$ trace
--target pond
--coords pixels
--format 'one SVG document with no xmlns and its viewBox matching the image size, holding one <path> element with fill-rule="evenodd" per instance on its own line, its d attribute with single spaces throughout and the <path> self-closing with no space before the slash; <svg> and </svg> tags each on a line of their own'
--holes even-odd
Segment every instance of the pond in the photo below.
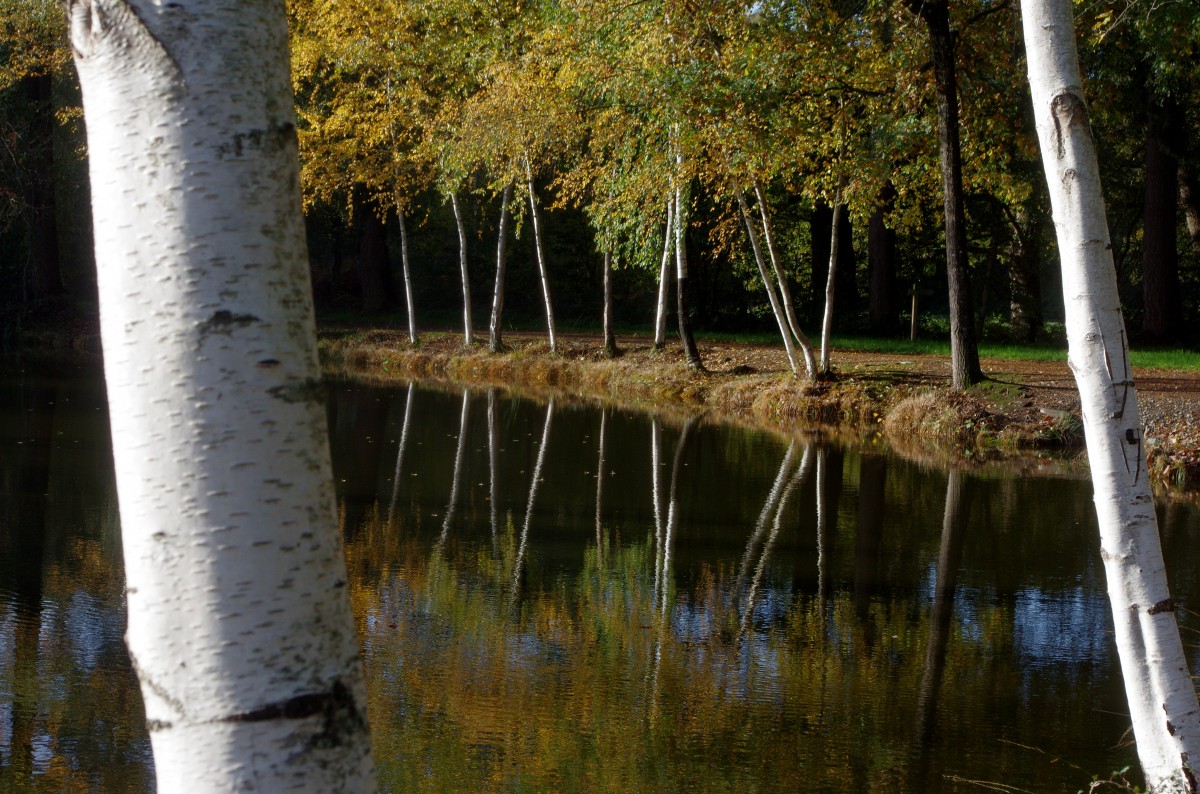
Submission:
<svg viewBox="0 0 1200 794">
<path fill-rule="evenodd" d="M 943 472 L 872 448 L 846 449 L 701 421 L 477 392 L 338 383 L 329 387 L 329 415 L 342 528 L 366 668 L 376 755 L 384 790 L 626 790 L 977 791 L 1001 785 L 1032 791 L 1075 791 L 1135 761 L 1112 637 L 1089 484 L 1083 479 L 984 470 Z M 119 528 L 102 389 L 96 379 L 23 377 L 0 380 L 0 506 L 0 790 L 149 791 L 154 776 L 137 687 L 124 653 Z M 1159 512 L 1174 594 L 1186 608 L 1198 590 L 1200 513 L 1181 503 L 1163 503 Z M 1182 610 L 1185 644 L 1193 645 L 1198 620 Z"/>
</svg>

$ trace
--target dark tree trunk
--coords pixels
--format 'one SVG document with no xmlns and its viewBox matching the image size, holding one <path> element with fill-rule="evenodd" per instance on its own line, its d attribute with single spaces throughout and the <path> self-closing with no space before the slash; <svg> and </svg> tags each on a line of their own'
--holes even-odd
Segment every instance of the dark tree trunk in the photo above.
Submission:
<svg viewBox="0 0 1200 794">
<path fill-rule="evenodd" d="M 675 220 L 676 277 L 677 315 L 678 330 L 688 367 L 694 370 L 703 370 L 704 366 L 692 331 L 689 313 L 691 294 L 688 261 L 687 238 L 688 218 L 686 212 L 686 204 L 682 191 L 676 190 L 675 203 L 676 207 Z"/>
<path fill-rule="evenodd" d="M 603 256 L 603 314 L 602 318 L 603 332 L 603 347 L 605 355 L 609 357 L 615 357 L 619 352 L 617 346 L 613 324 L 612 264 L 612 256 L 610 252 L 605 252 Z"/>
<path fill-rule="evenodd" d="M 53 144 L 55 121 L 52 97 L 52 82 L 49 74 L 24 77 L 23 81 L 31 119 L 29 149 L 30 164 L 29 177 L 25 185 L 25 200 L 29 208 L 29 246 L 32 268 L 28 278 L 29 298 L 38 299 L 60 294 L 64 291 L 61 269 L 56 212 L 55 171 Z"/>
<path fill-rule="evenodd" d="M 937 99 L 940 164 L 944 203 L 947 273 L 950 310 L 952 387 L 961 390 L 983 378 L 979 360 L 969 277 L 965 217 L 963 206 L 962 172 L 954 38 L 951 30 L 947 0 L 906 0 L 910 8 L 924 20 L 929 31 Z"/>
<path fill-rule="evenodd" d="M 1182 325 L 1182 304 L 1180 290 L 1177 244 L 1178 161 L 1173 139 L 1177 137 L 1179 111 L 1172 101 L 1164 108 L 1150 106 L 1147 122 L 1147 138 L 1145 158 L 1142 266 L 1144 310 L 1142 328 L 1143 339 L 1154 342 L 1177 341 Z"/>
<path fill-rule="evenodd" d="M 1009 252 L 1010 328 L 1016 339 L 1028 343 L 1034 342 L 1040 336 L 1044 320 L 1041 305 L 1040 261 L 1039 256 L 1043 231 L 1043 224 L 1035 218 L 1040 214 L 1021 210 L 1013 222 L 1013 231 Z"/>
<path fill-rule="evenodd" d="M 869 318 L 872 332 L 884 336 L 894 334 L 898 323 L 898 307 L 896 293 L 896 232 L 886 226 L 885 217 L 892 207 L 895 197 L 895 188 L 889 183 L 881 190 L 879 207 L 870 216 L 868 231 L 869 294 Z"/>
<path fill-rule="evenodd" d="M 373 202 L 366 198 L 365 190 L 360 188 L 355 191 L 355 222 L 358 238 L 358 254 L 355 267 L 360 294 L 360 302 L 364 312 L 375 313 L 387 309 L 391 303 L 390 267 L 384 225 Z"/>
</svg>

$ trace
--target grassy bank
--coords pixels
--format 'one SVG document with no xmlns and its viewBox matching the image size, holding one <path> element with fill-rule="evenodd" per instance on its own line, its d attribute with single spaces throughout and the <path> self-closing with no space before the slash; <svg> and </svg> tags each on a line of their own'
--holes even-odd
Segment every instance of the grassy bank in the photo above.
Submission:
<svg viewBox="0 0 1200 794">
<path fill-rule="evenodd" d="M 707 373 L 687 369 L 676 346 L 655 352 L 645 339 L 622 339 L 623 354 L 615 359 L 602 356 L 596 340 L 578 337 L 560 341 L 558 354 L 551 354 L 545 342 L 524 336 L 502 354 L 490 354 L 483 345 L 463 348 L 460 335 L 429 335 L 415 347 L 398 331 L 357 331 L 323 333 L 321 345 L 324 366 L 329 373 L 386 382 L 418 378 L 517 390 L 567 393 L 641 409 L 703 411 L 724 419 L 787 433 L 806 428 L 846 440 L 882 439 L 911 455 L 980 460 L 1043 450 L 1078 450 L 1081 440 L 1080 424 L 1068 410 L 1040 411 L 1020 384 L 991 382 L 961 394 L 940 386 L 927 369 L 943 365 L 934 357 L 916 362 L 901 360 L 893 353 L 864 355 L 839 350 L 840 377 L 828 383 L 806 384 L 762 362 L 779 352 L 738 341 L 705 340 Z"/>
</svg>

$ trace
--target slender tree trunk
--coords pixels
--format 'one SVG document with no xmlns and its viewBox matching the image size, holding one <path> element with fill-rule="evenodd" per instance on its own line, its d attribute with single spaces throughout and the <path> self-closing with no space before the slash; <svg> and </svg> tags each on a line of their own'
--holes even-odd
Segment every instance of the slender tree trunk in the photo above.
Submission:
<svg viewBox="0 0 1200 794">
<path fill-rule="evenodd" d="M 1108 587 L 1114 618 L 1114 629 L 1139 757 L 1152 792 L 1196 791 L 1195 759 L 1200 758 L 1200 711 L 1180 638 L 1167 582 L 1145 456 L 1096 157 L 1076 53 L 1072 3 L 1067 0 L 1025 0 L 1022 11 L 1030 81 L 1040 146 L 1050 189 L 1062 266 L 1070 362 L 1078 384 Z"/>
<path fill-rule="evenodd" d="M 415 318 L 415 308 L 410 268 L 408 239 L 405 215 L 402 210 L 397 210 L 397 217 L 401 241 L 401 258 L 405 292 L 409 336 L 411 344 L 416 345 L 419 340 Z"/>
<path fill-rule="evenodd" d="M 534 237 L 534 243 L 547 323 L 548 338 L 551 352 L 556 354 L 557 350 L 555 324 L 542 236 L 540 217 L 539 213 L 531 168 L 528 160 L 526 160 L 527 187 L 531 212 L 531 220 Z"/>
<path fill-rule="evenodd" d="M 1177 117 L 1181 115 L 1172 101 L 1165 107 L 1150 106 L 1146 127 L 1142 262 L 1143 310 L 1142 335 L 1148 342 L 1177 342 L 1183 323 L 1183 317 L 1177 249 L 1178 207 L 1178 160 L 1172 149 L 1178 146 L 1171 138 L 1177 134 Z"/>
<path fill-rule="evenodd" d="M 463 298 L 464 346 L 468 347 L 473 343 L 474 331 L 472 305 L 467 253 L 467 236 L 464 221 L 456 194 L 452 192 L 449 196 L 455 218 L 459 244 L 459 256 Z"/>
<path fill-rule="evenodd" d="M 677 187 L 674 194 L 675 212 L 674 240 L 676 259 L 677 320 L 680 338 L 684 349 L 685 359 L 690 370 L 701 370 L 705 369 L 692 332 L 688 311 L 688 269 L 686 245 L 686 230 L 688 222 L 686 210 L 686 201 L 681 188 Z"/>
<path fill-rule="evenodd" d="M 807 336 L 801 329 L 796 314 L 793 300 L 787 277 L 775 244 L 775 235 L 763 189 L 756 179 L 754 187 L 762 224 L 763 234 L 773 270 L 783 304 L 788 325 L 795 340 L 803 355 L 806 375 L 809 380 L 814 380 L 817 375 L 817 366 L 812 344 Z"/>
<path fill-rule="evenodd" d="M 511 198 L 512 187 L 511 183 L 505 186 L 501 199 L 501 209 L 498 232 L 496 274 L 491 317 L 489 329 L 489 352 L 498 353 L 503 350 L 502 329 L 502 322 L 506 268 L 506 254 L 509 219 L 509 205 Z"/>
<path fill-rule="evenodd" d="M 300 201 L 297 146 L 289 77 L 286 21 L 281 4 L 256 0 L 183 0 L 162 4 L 67 0 L 69 27 L 86 113 L 104 359 L 125 562 L 129 653 L 140 682 L 160 792 L 275 791 L 349 792 L 374 790 L 365 694 L 335 506 Z"/>
<path fill-rule="evenodd" d="M 924 20 L 929 31 L 937 96 L 939 147 L 944 207 L 947 273 L 950 306 L 952 387 L 959 391 L 982 380 L 972 306 L 963 197 L 960 134 L 954 42 L 949 20 L 948 0 L 907 0 L 910 8 Z"/>
<path fill-rule="evenodd" d="M 820 362 L 818 367 L 820 376 L 827 377 L 831 376 L 830 355 L 830 346 L 832 327 L 835 292 L 837 277 L 840 236 L 837 231 L 841 218 L 843 207 L 839 199 L 835 204 L 833 211 L 830 253 L 827 273 L 822 328 Z"/>
<path fill-rule="evenodd" d="M 603 256 L 603 312 L 602 316 L 603 334 L 603 349 L 606 356 L 611 358 L 616 357 L 619 353 L 617 346 L 613 322 L 612 256 L 611 252 L 606 251 Z"/>
<path fill-rule="evenodd" d="M 662 465 L 662 426 L 657 416 L 651 418 L 651 494 L 653 510 L 655 531 L 654 539 L 655 559 L 655 568 L 653 594 L 653 602 L 657 605 L 661 581 L 661 557 L 664 527 L 662 489 L 660 483 L 660 469 Z"/>
<path fill-rule="evenodd" d="M 660 269 L 655 326 L 654 349 L 659 351 L 666 345 L 666 333 L 669 305 L 669 294 L 671 273 L 670 258 L 674 233 L 674 215 L 675 209 L 674 194 L 672 193 L 667 202 L 667 210 L 666 231 L 664 235 L 664 246 Z"/>
<path fill-rule="evenodd" d="M 773 280 L 766 267 L 758 236 L 751 217 L 741 188 L 735 185 L 734 191 L 752 249 L 755 261 L 782 338 L 792 374 L 797 377 L 800 373 L 800 368 L 793 342 L 792 334 Z"/>
<path fill-rule="evenodd" d="M 781 463 L 775 480 L 767 496 L 740 563 L 737 589 L 741 591 L 743 582 L 749 574 L 750 564 L 754 556 L 754 552 L 766 531 L 770 518 L 779 502 L 788 474 L 791 472 L 794 460 L 796 443 L 794 438 L 788 448 Z M 809 453 L 809 446 L 805 446 L 805 455 Z"/>
</svg>

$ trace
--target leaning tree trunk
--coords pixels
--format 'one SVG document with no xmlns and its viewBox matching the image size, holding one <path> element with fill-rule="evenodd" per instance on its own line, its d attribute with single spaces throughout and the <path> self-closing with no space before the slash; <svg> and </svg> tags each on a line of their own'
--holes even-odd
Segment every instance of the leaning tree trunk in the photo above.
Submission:
<svg viewBox="0 0 1200 794">
<path fill-rule="evenodd" d="M 982 380 L 972 306 L 963 197 L 961 152 L 954 42 L 950 24 L 947 0 L 907 0 L 910 8 L 924 20 L 929 31 L 937 99 L 940 166 L 942 181 L 948 289 L 950 305 L 952 386 L 960 390 Z"/>
<path fill-rule="evenodd" d="M 416 345 L 419 339 L 415 319 L 415 308 L 413 294 L 413 287 L 410 272 L 409 249 L 405 216 L 403 210 L 397 210 L 398 225 L 400 234 L 402 271 L 404 283 L 409 335 L 411 344 Z"/>
<path fill-rule="evenodd" d="M 735 185 L 734 191 L 744 223 L 758 270 L 768 297 L 769 303 L 781 334 L 790 368 L 793 376 L 798 376 L 800 372 L 791 330 L 775 286 L 775 282 L 767 270 L 758 235 L 751 218 L 742 189 Z M 812 372 L 807 375 L 811 380 Z"/>
<path fill-rule="evenodd" d="M 129 652 L 141 686 L 159 791 L 366 791 L 374 788 L 362 673 L 335 506 L 300 202 L 297 145 L 289 79 L 286 21 L 281 4 L 256 0 L 181 0 L 161 4 L 140 0 L 67 0 L 70 32 L 86 113 L 103 346 L 125 563 Z"/>
<path fill-rule="evenodd" d="M 666 231 L 664 237 L 664 245 L 661 263 L 657 297 L 654 344 L 653 348 L 658 351 L 666 345 L 666 333 L 669 305 L 669 292 L 671 272 L 670 261 L 674 231 L 674 194 L 672 193 L 667 202 L 667 208 Z"/>
<path fill-rule="evenodd" d="M 822 328 L 819 372 L 822 377 L 827 377 L 831 374 L 830 349 L 835 291 L 837 277 L 840 237 L 838 230 L 843 210 L 839 189 L 839 194 L 833 208 L 830 254 L 827 272 Z"/>
<path fill-rule="evenodd" d="M 1146 463 L 1093 138 L 1081 86 L 1070 0 L 1026 0 L 1022 5 L 1029 74 L 1041 151 L 1049 184 L 1061 259 L 1070 362 L 1079 389 L 1115 634 L 1139 757 L 1152 792 L 1197 791 L 1192 759 L 1200 758 L 1200 711 L 1181 643 L 1167 582 Z"/>
<path fill-rule="evenodd" d="M 512 187 L 511 183 L 504 187 L 501 199 L 501 210 L 498 233 L 496 272 L 492 310 L 489 329 L 489 351 L 494 354 L 503 351 L 502 324 L 506 267 L 506 253 L 509 219 L 509 205 L 511 198 Z"/>
<path fill-rule="evenodd" d="M 464 345 L 468 347 L 473 343 L 474 331 L 467 251 L 467 236 L 464 221 L 456 194 L 451 192 L 449 196 L 455 218 L 459 244 L 459 257 L 463 299 Z"/>
<path fill-rule="evenodd" d="M 762 225 L 763 235 L 783 306 L 789 329 L 804 358 L 806 375 L 809 380 L 814 380 L 817 375 L 817 365 L 811 342 L 807 336 L 801 329 L 797 318 L 790 288 L 775 243 L 775 235 L 767 205 L 765 193 L 757 179 L 753 182 Z"/>
<path fill-rule="evenodd" d="M 530 207 L 536 257 L 545 310 L 550 351 L 553 353 L 557 352 L 555 324 L 541 229 L 540 214 L 538 208 L 532 173 L 528 160 L 526 160 L 527 187 Z"/>
</svg>

